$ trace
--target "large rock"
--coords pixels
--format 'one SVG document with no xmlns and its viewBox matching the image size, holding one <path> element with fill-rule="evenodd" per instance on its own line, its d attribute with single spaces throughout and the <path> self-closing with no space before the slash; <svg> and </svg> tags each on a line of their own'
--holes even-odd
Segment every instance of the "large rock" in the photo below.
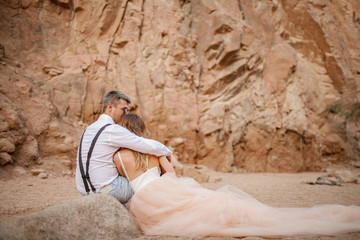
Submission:
<svg viewBox="0 0 360 240">
<path fill-rule="evenodd" d="M 0 152 L 0 166 L 4 166 L 9 163 L 12 163 L 12 159 L 10 155 L 8 153 L 4 152 Z"/>
<path fill-rule="evenodd" d="M 187 177 L 189 177 L 195 180 L 200 183 L 204 183 L 209 182 L 210 175 L 209 175 L 208 171 L 209 171 L 206 167 L 202 166 L 187 164 L 183 169 L 182 176 Z"/>
<path fill-rule="evenodd" d="M 0 239 L 8 240 L 13 239 L 92 239 L 134 239 L 142 235 L 132 217 L 125 207 L 114 198 L 108 195 L 101 195 L 95 194 L 75 200 L 59 205 L 51 207 L 39 212 L 6 220 L 0 223 Z"/>
</svg>

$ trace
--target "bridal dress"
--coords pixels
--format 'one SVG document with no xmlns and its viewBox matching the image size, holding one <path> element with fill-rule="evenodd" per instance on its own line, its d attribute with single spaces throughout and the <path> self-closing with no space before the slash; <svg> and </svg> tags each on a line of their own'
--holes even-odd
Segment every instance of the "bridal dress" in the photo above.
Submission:
<svg viewBox="0 0 360 240">
<path fill-rule="evenodd" d="M 226 186 L 214 191 L 203 187 L 191 178 L 178 178 L 172 173 L 166 173 L 160 177 L 158 167 L 153 167 L 129 183 L 135 192 L 129 204 L 129 208 L 143 232 L 148 235 L 201 236 L 266 236 L 271 237 L 313 235 L 334 235 L 343 233 L 360 231 L 360 206 L 326 205 L 321 205 L 308 208 L 275 208 L 262 203 L 239 189 L 231 186 Z M 123 165 L 124 171 L 128 179 L 127 173 Z M 118 153 L 122 165 L 121 157 Z"/>
</svg>

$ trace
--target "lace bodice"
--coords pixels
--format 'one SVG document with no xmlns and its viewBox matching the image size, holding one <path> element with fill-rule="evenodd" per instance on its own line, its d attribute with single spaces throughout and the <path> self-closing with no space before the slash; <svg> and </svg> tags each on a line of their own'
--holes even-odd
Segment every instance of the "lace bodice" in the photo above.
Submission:
<svg viewBox="0 0 360 240">
<path fill-rule="evenodd" d="M 152 181 L 158 178 L 160 178 L 160 174 L 157 166 L 150 169 L 148 167 L 148 156 L 146 156 L 146 158 L 147 170 L 142 174 L 134 179 L 130 181 L 130 180 L 127 173 L 123 163 L 121 157 L 120 153 L 118 151 L 118 156 L 120 160 L 123 170 L 134 192 L 135 193 Z"/>
</svg>

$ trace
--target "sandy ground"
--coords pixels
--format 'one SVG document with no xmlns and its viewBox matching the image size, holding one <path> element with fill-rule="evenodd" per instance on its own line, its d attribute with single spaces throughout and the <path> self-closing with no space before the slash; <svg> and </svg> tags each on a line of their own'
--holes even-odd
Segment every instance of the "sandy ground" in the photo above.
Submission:
<svg viewBox="0 0 360 240">
<path fill-rule="evenodd" d="M 210 181 L 201 185 L 211 189 L 215 189 L 225 185 L 231 184 L 241 189 L 262 202 L 275 207 L 308 207 L 320 204 L 327 204 L 360 205 L 360 184 L 343 184 L 342 186 L 312 185 L 306 184 L 306 182 L 314 182 L 318 176 L 324 175 L 324 173 L 313 172 L 292 174 L 288 173 L 279 174 L 271 173 L 246 173 L 239 174 L 210 172 Z M 73 176 L 62 176 L 51 173 L 47 179 L 40 179 L 39 177 L 27 175 L 0 179 L 0 221 L 15 216 L 23 215 L 42 210 L 48 207 L 66 202 L 81 197 L 76 188 Z M 317 238 L 313 237 L 305 239 L 360 239 L 360 233 L 355 233 L 345 234 L 338 236 Z M 352 173 L 358 177 L 360 174 L 360 169 L 351 169 Z"/>
</svg>

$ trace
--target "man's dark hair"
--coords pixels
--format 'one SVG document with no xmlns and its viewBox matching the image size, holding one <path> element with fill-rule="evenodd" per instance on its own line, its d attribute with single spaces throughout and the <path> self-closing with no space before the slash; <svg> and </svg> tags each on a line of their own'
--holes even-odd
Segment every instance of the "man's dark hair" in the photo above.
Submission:
<svg viewBox="0 0 360 240">
<path fill-rule="evenodd" d="M 102 102 L 103 108 L 103 112 L 105 111 L 108 104 L 111 103 L 115 106 L 117 105 L 119 100 L 122 99 L 126 101 L 126 102 L 130 104 L 131 102 L 130 98 L 122 92 L 113 90 L 113 91 L 108 92 L 104 97 Z"/>
</svg>

